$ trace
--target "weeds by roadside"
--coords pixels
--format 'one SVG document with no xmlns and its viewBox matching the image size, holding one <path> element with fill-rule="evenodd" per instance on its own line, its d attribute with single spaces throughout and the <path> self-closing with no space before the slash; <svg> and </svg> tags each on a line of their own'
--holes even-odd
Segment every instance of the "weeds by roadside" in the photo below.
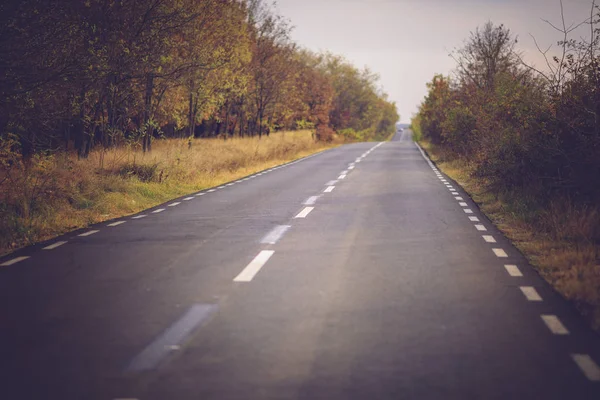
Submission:
<svg viewBox="0 0 600 400">
<path fill-rule="evenodd" d="M 600 208 L 575 204 L 567 198 L 557 198 L 543 205 L 517 189 L 505 190 L 498 192 L 490 190 L 486 179 L 476 176 L 473 165 L 463 159 L 458 159 L 446 155 L 444 150 L 425 141 L 419 142 L 442 171 L 455 180 L 465 189 L 482 210 L 528 259 L 544 278 L 560 293 L 574 304 L 595 330 L 600 331 Z"/>
<path fill-rule="evenodd" d="M 336 145 L 315 141 L 310 131 L 276 133 L 264 138 L 202 139 L 193 141 L 174 139 L 158 141 L 154 144 L 152 152 L 144 154 L 139 149 L 119 148 L 93 151 L 86 160 L 79 160 L 75 154 L 53 154 L 37 155 L 25 161 L 7 147 L 1 155 L 0 184 L 0 254 L 94 223 L 134 213 L 182 195 L 220 184 Z"/>
</svg>

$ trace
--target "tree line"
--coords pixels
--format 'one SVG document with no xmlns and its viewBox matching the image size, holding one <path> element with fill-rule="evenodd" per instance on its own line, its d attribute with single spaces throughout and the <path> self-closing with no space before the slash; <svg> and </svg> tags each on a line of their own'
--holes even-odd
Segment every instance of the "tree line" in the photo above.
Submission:
<svg viewBox="0 0 600 400">
<path fill-rule="evenodd" d="M 475 175 L 484 179 L 490 189 L 496 192 L 517 191 L 525 202 L 546 205 L 559 198 L 582 204 L 600 204 L 600 187 L 598 179 L 600 175 L 600 59 L 599 55 L 600 9 L 592 2 L 590 17 L 578 25 L 568 26 L 564 23 L 552 26 L 563 34 L 563 39 L 559 43 L 559 55 L 553 56 L 541 50 L 547 62 L 543 69 L 527 64 L 515 47 L 517 40 L 507 27 L 489 22 L 472 33 L 462 48 L 451 53 L 457 64 L 453 76 L 436 75 L 428 85 L 428 93 L 412 123 L 417 133 L 444 150 L 448 158 L 468 161 Z M 569 36 L 577 28 L 587 28 L 590 37 L 575 40 Z"/>
<path fill-rule="evenodd" d="M 6 143 L 13 143 L 25 157 L 41 151 L 76 151 L 80 157 L 87 157 L 94 146 L 134 145 L 150 152 L 153 139 L 159 137 L 193 138 L 202 137 L 262 136 L 279 129 L 314 129 L 317 140 L 331 140 L 334 131 L 355 139 L 381 138 L 393 133 L 398 116 L 395 106 L 378 87 L 378 77 L 368 70 L 359 70 L 341 57 L 330 54 L 316 54 L 298 47 L 292 40 L 290 24 L 263 0 L 11 0 L 0 3 L 0 138 Z"/>
</svg>

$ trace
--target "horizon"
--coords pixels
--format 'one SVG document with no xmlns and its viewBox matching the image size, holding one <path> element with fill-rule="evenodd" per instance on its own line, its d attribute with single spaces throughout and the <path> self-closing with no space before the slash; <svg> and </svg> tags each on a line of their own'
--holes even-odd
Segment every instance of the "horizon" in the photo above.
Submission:
<svg viewBox="0 0 600 400">
<path fill-rule="evenodd" d="M 543 20 L 556 24 L 561 24 L 560 1 L 531 0 L 522 2 L 511 0 L 460 0 L 449 2 L 442 0 L 423 2 L 416 0 L 303 0 L 278 0 L 277 11 L 293 25 L 292 39 L 299 45 L 313 51 L 328 51 L 342 56 L 359 68 L 367 67 L 380 76 L 380 86 L 396 104 L 402 123 L 409 123 L 426 93 L 426 84 L 437 74 L 450 75 L 455 63 L 449 55 L 452 50 L 461 46 L 471 32 L 489 20 L 497 25 L 504 24 L 518 38 L 517 49 L 522 52 L 526 62 L 544 70 L 545 61 L 536 47 L 533 36 L 544 51 L 550 45 L 549 57 L 558 52 L 556 44 L 562 35 Z M 586 0 L 563 1 L 566 26 L 577 24 L 589 17 L 592 1 Z M 589 33 L 589 25 L 584 25 L 571 34 L 576 39 Z"/>
</svg>

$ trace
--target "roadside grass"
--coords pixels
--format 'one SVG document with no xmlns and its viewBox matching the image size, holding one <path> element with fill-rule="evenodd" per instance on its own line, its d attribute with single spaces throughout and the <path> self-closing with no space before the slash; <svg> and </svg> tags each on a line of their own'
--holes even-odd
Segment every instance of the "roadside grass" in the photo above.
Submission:
<svg viewBox="0 0 600 400">
<path fill-rule="evenodd" d="M 474 176 L 474 168 L 465 160 L 452 160 L 444 154 L 443 149 L 437 148 L 422 139 L 419 143 L 441 170 L 461 185 L 489 218 L 515 245 L 544 278 L 563 296 L 574 304 L 595 330 L 600 332 L 600 244 L 597 240 L 600 236 L 600 208 L 577 206 L 567 199 L 555 199 L 544 208 L 517 190 L 505 190 L 496 194 L 489 190 L 485 179 Z"/>
<path fill-rule="evenodd" d="M 66 154 L 37 156 L 25 163 L 21 160 L 11 163 L 10 167 L 0 170 L 0 255 L 24 246 L 49 239 L 56 236 L 91 224 L 132 214 L 181 196 L 243 177 L 268 168 L 287 162 L 336 146 L 336 142 L 330 143 L 315 142 L 311 131 L 290 132 L 279 132 L 263 138 L 203 139 L 193 140 L 191 144 L 185 139 L 156 140 L 150 153 L 143 154 L 139 149 L 127 148 L 117 148 L 105 150 L 95 149 L 86 160 L 78 160 L 75 154 Z"/>
</svg>

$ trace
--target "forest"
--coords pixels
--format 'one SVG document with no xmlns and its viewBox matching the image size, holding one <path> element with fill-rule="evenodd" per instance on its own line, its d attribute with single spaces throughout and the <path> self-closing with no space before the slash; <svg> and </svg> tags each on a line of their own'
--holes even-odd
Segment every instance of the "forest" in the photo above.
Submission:
<svg viewBox="0 0 600 400">
<path fill-rule="evenodd" d="M 13 0 L 0 2 L 0 254 L 86 225 L 138 211 L 190 192 L 348 141 L 381 140 L 393 135 L 398 117 L 395 105 L 380 88 L 378 76 L 366 68 L 357 68 L 342 57 L 329 53 L 316 54 L 295 44 L 290 23 L 266 0 Z"/>
<path fill-rule="evenodd" d="M 378 77 L 367 69 L 357 69 L 341 57 L 330 54 L 316 54 L 298 47 L 291 38 L 292 29 L 288 21 L 277 14 L 272 5 L 261 0 L 136 0 L 124 1 L 106 0 L 70 1 L 27 0 L 2 2 L 0 6 L 0 134 L 4 143 L 18 144 L 21 153 L 26 157 L 41 151 L 76 151 L 80 157 L 87 157 L 94 146 L 139 145 L 143 151 L 150 151 L 155 138 L 221 137 L 267 135 L 272 131 L 313 128 L 319 140 L 330 141 L 335 130 L 364 140 L 391 134 L 398 118 L 395 107 L 378 88 Z"/>
<path fill-rule="evenodd" d="M 590 16 L 579 24 L 567 25 L 563 16 L 562 23 L 549 25 L 548 29 L 556 29 L 563 38 L 555 48 L 557 55 L 551 55 L 545 48 L 538 48 L 546 64 L 539 67 L 527 63 L 523 54 L 517 50 L 517 40 L 508 27 L 488 22 L 471 33 L 462 47 L 451 53 L 457 65 L 452 76 L 436 75 L 427 86 L 428 93 L 412 123 L 416 138 L 471 191 L 475 198 L 556 288 L 569 298 L 600 328 L 600 9 L 592 2 Z M 575 29 L 587 30 L 587 37 L 573 38 Z"/>
</svg>

